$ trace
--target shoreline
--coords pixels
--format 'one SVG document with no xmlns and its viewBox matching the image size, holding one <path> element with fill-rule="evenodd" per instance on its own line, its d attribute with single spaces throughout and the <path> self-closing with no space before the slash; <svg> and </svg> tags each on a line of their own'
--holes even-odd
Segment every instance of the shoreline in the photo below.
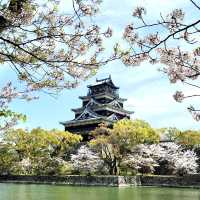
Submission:
<svg viewBox="0 0 200 200">
<path fill-rule="evenodd" d="M 26 184 L 44 184 L 53 185 L 86 186 L 99 186 L 122 187 L 164 187 L 179 188 L 200 189 L 200 174 L 193 174 L 195 175 L 179 176 L 171 176 L 147 175 L 125 176 L 88 176 L 78 175 L 56 176 L 40 176 L 18 175 L 6 175 L 0 176 L 0 183 Z"/>
</svg>

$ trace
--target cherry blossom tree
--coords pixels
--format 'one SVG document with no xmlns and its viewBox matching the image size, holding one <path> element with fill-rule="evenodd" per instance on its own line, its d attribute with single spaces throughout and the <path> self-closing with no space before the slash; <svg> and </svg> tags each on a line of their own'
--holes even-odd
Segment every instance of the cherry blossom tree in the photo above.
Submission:
<svg viewBox="0 0 200 200">
<path fill-rule="evenodd" d="M 200 61 L 199 57 L 200 55 L 199 40 L 198 36 L 200 31 L 200 20 L 196 18 L 196 21 L 188 22 L 189 20 L 185 19 L 185 14 L 182 9 L 174 9 L 172 12 L 165 16 L 160 13 L 160 18 L 154 22 L 150 20 L 144 7 L 136 7 L 132 14 L 135 20 L 134 23 L 128 24 L 125 28 L 123 36 L 124 40 L 127 41 L 129 47 L 125 51 L 121 50 L 117 45 L 114 52 L 122 56 L 122 60 L 125 65 L 132 66 L 137 66 L 146 60 L 152 64 L 161 63 L 166 67 L 160 70 L 167 74 L 171 83 L 181 82 L 192 87 L 200 90 L 200 86 L 195 82 L 200 74 Z M 174 95 L 174 99 L 178 102 L 182 102 L 184 99 L 192 97 L 199 97 L 200 93 L 196 94 L 196 93 L 187 95 L 181 91 L 177 91 Z M 200 121 L 200 110 L 194 108 L 194 105 L 187 108 L 192 114 L 195 120 Z M 194 0 L 190 0 L 191 4 L 195 7 L 198 13 L 200 10 L 200 5 Z"/>
<path fill-rule="evenodd" d="M 71 157 L 71 161 L 73 166 L 75 170 L 79 172 L 87 175 L 99 172 L 104 168 L 104 163 L 102 159 L 98 156 L 98 154 L 92 151 L 85 145 L 82 145 L 78 150 L 77 154 L 72 154 Z"/>
<path fill-rule="evenodd" d="M 132 155 L 130 154 L 125 158 L 124 159 L 121 164 L 122 167 L 134 170 L 137 172 L 146 173 L 151 173 L 151 174 L 155 171 L 155 167 L 159 166 L 155 159 L 149 156 L 136 154 Z"/>
<path fill-rule="evenodd" d="M 107 61 L 98 60 L 98 56 L 103 50 L 102 41 L 104 37 L 110 37 L 112 34 L 111 28 L 101 33 L 100 27 L 94 24 L 88 24 L 87 16 L 91 16 L 97 13 L 100 1 L 96 0 L 72 0 L 74 10 L 68 14 L 59 13 L 58 6 L 59 1 L 54 0 L 46 1 L 41 4 L 34 0 L 26 0 L 22 1 L 16 0 L 12 0 L 5 4 L 1 3 L 1 31 L 0 35 L 1 49 L 0 54 L 1 63 L 7 63 L 16 73 L 16 74 L 21 81 L 25 82 L 27 91 L 32 91 L 44 88 L 58 90 L 64 88 L 70 88 L 75 86 L 78 80 L 86 78 L 103 63 Z"/>
<path fill-rule="evenodd" d="M 5 68 L 11 68 L 16 74 L 16 76 L 20 83 L 20 88 L 18 88 L 10 82 L 0 91 L 0 118 L 5 122 L 0 125 L 0 131 L 2 131 L 15 123 L 20 116 L 16 113 L 12 112 L 8 109 L 8 104 L 15 98 L 30 100 L 34 97 L 33 93 L 40 90 L 49 94 L 54 94 L 65 88 L 74 88 L 80 80 L 86 79 L 95 73 L 98 68 L 111 60 L 115 59 L 113 55 L 109 56 L 105 59 L 101 56 L 104 50 L 102 43 L 104 39 L 112 36 L 112 30 L 109 28 L 101 32 L 101 28 L 90 20 L 92 16 L 97 14 L 101 0 L 74 0 L 70 1 L 73 9 L 68 13 L 60 12 L 59 6 L 60 0 L 47 0 L 43 1 L 31 0 L 0 0 L 0 64 Z M 70 6 L 66 2 L 66 7 Z"/>
<path fill-rule="evenodd" d="M 181 175 L 185 174 L 196 173 L 197 171 L 197 163 L 196 161 L 198 160 L 197 156 L 193 150 L 185 150 L 182 146 L 177 144 L 173 142 L 170 142 L 166 143 L 162 143 L 156 146 L 151 146 L 150 149 L 151 147 L 153 152 L 154 151 L 157 149 L 158 149 L 158 153 L 155 154 L 155 159 L 157 156 L 157 160 L 160 166 L 160 169 L 165 173 L 177 174 Z"/>
<path fill-rule="evenodd" d="M 136 120 L 123 119 L 118 121 L 113 125 L 113 129 L 106 127 L 106 125 L 102 125 L 96 128 L 92 133 L 93 138 L 90 142 L 91 147 L 95 149 L 99 153 L 101 158 L 107 166 L 109 170 L 110 175 L 116 175 L 120 173 L 121 162 L 123 158 L 127 156 L 128 152 L 130 152 L 133 147 L 139 144 L 146 143 L 155 143 L 159 142 L 159 136 L 149 124 L 145 121 L 136 119 Z"/>
<path fill-rule="evenodd" d="M 10 81 L 6 86 L 1 89 L 0 94 L 0 133 L 5 131 L 6 130 L 7 130 L 13 126 L 17 123 L 17 121 L 21 120 L 25 121 L 26 120 L 26 116 L 20 113 L 12 112 L 14 111 L 10 110 L 8 106 L 11 101 L 15 98 L 20 96 L 20 92 L 19 94 L 16 90 L 16 88 L 12 87 L 12 83 Z"/>
<path fill-rule="evenodd" d="M 156 144 L 148 145 L 142 144 L 135 147 L 133 150 L 132 154 L 129 155 L 125 161 L 125 162 L 129 168 L 130 167 L 137 169 L 142 172 L 144 172 L 144 168 L 147 172 L 153 172 L 161 174 L 177 174 L 179 175 L 195 173 L 197 172 L 197 166 L 198 168 L 197 161 L 198 160 L 197 156 L 193 150 L 185 150 L 182 146 L 177 144 L 173 142 L 167 142 L 165 143 Z"/>
</svg>

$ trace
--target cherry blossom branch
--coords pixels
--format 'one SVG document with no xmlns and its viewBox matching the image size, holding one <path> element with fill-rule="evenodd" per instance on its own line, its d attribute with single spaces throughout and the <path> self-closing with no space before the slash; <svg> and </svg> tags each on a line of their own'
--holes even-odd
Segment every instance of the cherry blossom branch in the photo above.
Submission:
<svg viewBox="0 0 200 200">
<path fill-rule="evenodd" d="M 148 61 L 152 64 L 160 63 L 165 65 L 162 71 L 167 74 L 171 83 L 176 83 L 178 80 L 188 85 L 195 87 L 199 89 L 200 86 L 190 83 L 185 80 L 196 80 L 200 75 L 200 48 L 195 46 L 199 42 L 196 36 L 200 31 L 198 27 L 200 25 L 200 21 L 199 19 L 189 24 L 184 24 L 184 19 L 185 13 L 180 9 L 175 9 L 164 18 L 160 13 L 160 20 L 156 20 L 159 22 L 147 23 L 145 21 L 144 15 L 146 15 L 146 10 L 142 7 L 137 7 L 133 12 L 133 16 L 143 25 L 137 26 L 132 23 L 126 26 L 124 32 L 123 37 L 128 43 L 130 47 L 126 51 L 125 49 L 122 58 L 122 60 L 125 65 L 136 66 L 140 65 L 143 61 Z M 186 51 L 170 42 L 174 40 L 177 41 L 182 41 L 195 47 L 191 51 Z M 195 97 L 200 95 L 197 94 L 186 96 L 180 91 L 177 91 L 173 96 L 176 101 L 182 102 L 184 98 Z M 195 114 L 193 113 L 194 118 L 199 121 L 200 119 L 200 113 L 195 111 Z M 192 0 L 191 1 L 199 10 L 199 6 Z M 155 27 L 158 27 L 156 31 L 155 32 Z M 163 33 L 163 28 L 165 32 Z M 140 36 L 141 30 L 142 34 Z M 144 33 L 146 34 L 144 37 Z"/>
</svg>

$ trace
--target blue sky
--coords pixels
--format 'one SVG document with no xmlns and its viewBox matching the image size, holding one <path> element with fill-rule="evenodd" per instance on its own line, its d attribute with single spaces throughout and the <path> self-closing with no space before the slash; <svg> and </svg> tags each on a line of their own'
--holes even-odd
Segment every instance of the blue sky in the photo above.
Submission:
<svg viewBox="0 0 200 200">
<path fill-rule="evenodd" d="M 147 63 L 143 63 L 140 67 L 125 67 L 120 61 L 116 61 L 101 68 L 98 72 L 96 76 L 91 78 L 82 84 L 77 88 L 72 90 L 65 90 L 55 99 L 45 94 L 41 94 L 39 100 L 30 102 L 15 101 L 12 105 L 13 110 L 27 114 L 28 120 L 25 124 L 21 124 L 18 126 L 30 129 L 34 127 L 41 127 L 49 129 L 54 128 L 64 129 L 58 122 L 73 119 L 74 115 L 70 108 L 77 108 L 81 106 L 81 102 L 78 98 L 78 96 L 87 94 L 87 85 L 94 83 L 96 78 L 103 78 L 112 75 L 112 78 L 115 84 L 120 87 L 120 96 L 129 99 L 125 104 L 126 109 L 132 110 L 136 113 L 132 115 L 132 119 L 139 118 L 145 120 L 150 123 L 154 127 L 164 127 L 175 126 L 182 129 L 200 129 L 200 123 L 194 121 L 187 110 L 187 106 L 197 101 L 196 99 L 188 100 L 181 104 L 174 101 L 172 96 L 176 90 L 183 89 L 186 93 L 196 92 L 191 90 L 191 88 L 178 84 L 170 85 L 168 78 L 156 69 L 163 66 L 157 65 L 153 66 Z M 191 13 L 194 13 L 191 5 L 188 0 L 126 0 L 122 1 L 118 0 L 113 1 L 109 0 L 104 0 L 103 4 L 102 4 L 99 16 L 97 16 L 96 21 L 102 25 L 105 30 L 107 26 L 111 26 L 114 31 L 113 39 L 107 41 L 105 45 L 110 49 L 115 41 L 120 40 L 125 25 L 130 23 L 132 20 L 131 14 L 134 6 L 141 5 L 145 5 L 151 20 L 156 19 L 159 15 L 160 11 L 165 14 L 169 12 L 176 7 L 180 7 L 186 10 L 190 10 L 187 17 L 191 20 L 196 17 Z M 0 70 L 0 86 L 4 84 L 7 80 L 13 79 L 13 75 L 2 67 Z M 63 8 L 69 8 L 69 0 L 63 0 L 62 5 Z"/>
</svg>

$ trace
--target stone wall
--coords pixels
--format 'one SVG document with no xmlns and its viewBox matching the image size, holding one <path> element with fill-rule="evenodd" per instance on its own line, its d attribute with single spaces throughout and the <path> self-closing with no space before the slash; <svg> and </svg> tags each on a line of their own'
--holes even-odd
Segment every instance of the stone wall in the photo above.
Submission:
<svg viewBox="0 0 200 200">
<path fill-rule="evenodd" d="M 193 174 L 195 175 L 177 176 L 145 176 L 140 176 L 141 185 L 146 186 L 158 186 L 175 187 L 187 187 L 200 188 L 200 174 Z"/>
<path fill-rule="evenodd" d="M 81 176 L 77 175 L 61 176 L 9 176 L 0 176 L 0 182 L 13 183 L 23 183 L 44 184 L 48 184 L 69 185 L 73 185 L 96 186 L 154 186 L 177 187 L 187 187 L 200 188 L 200 174 L 193 174 L 195 175 L 179 176 L 149 176 L 145 175 L 131 176 Z"/>
<path fill-rule="evenodd" d="M 138 185 L 139 181 L 139 177 L 133 176 L 125 177 L 127 176 L 81 176 L 77 175 L 63 176 L 25 176 L 19 175 L 21 176 L 0 176 L 0 182 L 15 183 L 23 183 L 50 184 L 69 185 L 75 185 L 94 186 L 134 186 Z"/>
</svg>

